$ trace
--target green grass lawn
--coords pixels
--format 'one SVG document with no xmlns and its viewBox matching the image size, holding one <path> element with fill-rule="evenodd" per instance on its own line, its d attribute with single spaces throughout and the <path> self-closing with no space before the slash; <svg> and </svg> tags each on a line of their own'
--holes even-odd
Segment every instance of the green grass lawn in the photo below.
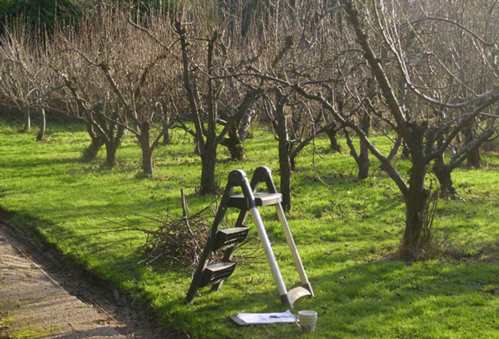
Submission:
<svg viewBox="0 0 499 339">
<path fill-rule="evenodd" d="M 354 161 L 346 154 L 328 154 L 326 140 L 318 140 L 316 145 L 308 147 L 298 160 L 298 169 L 293 181 L 293 210 L 288 217 L 317 297 L 298 302 L 297 309 L 313 309 L 320 312 L 316 338 L 380 337 L 385 338 L 499 338 L 499 266 L 498 262 L 499 222 L 499 156 L 486 156 L 482 170 L 458 170 L 454 176 L 462 200 L 440 202 L 434 227 L 436 239 L 456 253 L 456 258 L 448 257 L 410 264 L 388 259 L 396 250 L 403 230 L 404 216 L 403 204 L 395 186 L 383 173 L 373 167 L 373 175 L 365 182 L 356 182 Z M 159 315 L 164 324 L 197 337 L 291 338 L 302 336 L 295 326 L 284 326 L 241 328 L 231 324 L 226 318 L 240 311 L 257 312 L 283 310 L 267 264 L 257 242 L 251 242 L 249 250 L 261 254 L 262 260 L 252 259 L 239 267 L 218 293 L 203 292 L 190 306 L 182 302 L 190 281 L 191 269 L 181 267 L 147 266 L 140 264 L 145 236 L 140 232 L 121 229 L 127 226 L 158 227 L 148 219 L 166 213 L 173 216 L 180 214 L 179 191 L 182 187 L 189 194 L 190 209 L 196 211 L 214 202 L 216 197 L 199 197 L 194 194 L 199 183 L 200 161 L 192 153 L 191 137 L 179 131 L 174 133 L 174 145 L 160 147 L 156 154 L 156 175 L 153 180 L 139 177 L 139 149 L 130 136 L 118 152 L 119 164 L 114 170 L 101 169 L 102 157 L 94 163 L 86 164 L 79 162 L 81 151 L 88 142 L 86 134 L 75 127 L 71 133 L 53 128 L 46 143 L 35 143 L 33 134 L 19 134 L 14 126 L 0 123 L 0 207 L 16 213 L 13 222 L 35 228 L 49 243 L 137 300 L 145 300 Z M 257 130 L 256 137 L 247 142 L 248 160 L 242 164 L 227 162 L 225 150 L 219 153 L 218 178 L 222 187 L 229 171 L 241 167 L 249 172 L 258 165 L 267 165 L 277 173 L 276 143 L 270 134 Z M 266 209 L 263 213 L 284 275 L 290 284 L 297 280 L 274 211 Z M 253 226 L 251 236 L 257 237 Z"/>
</svg>

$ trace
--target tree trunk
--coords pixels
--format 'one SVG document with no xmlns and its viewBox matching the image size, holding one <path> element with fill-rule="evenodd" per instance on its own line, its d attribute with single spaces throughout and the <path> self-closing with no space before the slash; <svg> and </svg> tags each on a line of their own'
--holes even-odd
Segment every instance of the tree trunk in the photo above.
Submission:
<svg viewBox="0 0 499 339">
<path fill-rule="evenodd" d="M 369 151 L 367 143 L 361 138 L 360 143 L 360 151 L 358 159 L 358 179 L 361 180 L 368 178 L 369 173 L 370 162 L 369 157 Z M 370 127 L 371 120 L 368 114 L 366 112 L 361 118 L 360 126 L 366 136 L 368 136 Z"/>
<path fill-rule="evenodd" d="M 292 154 L 292 152 L 289 152 L 290 156 L 289 154 L 289 160 L 291 171 L 295 171 L 296 169 L 296 158 L 298 154 Z"/>
<path fill-rule="evenodd" d="M 410 152 L 408 147 L 405 141 L 402 144 L 402 149 L 401 158 L 406 160 L 410 158 Z"/>
<path fill-rule="evenodd" d="M 410 187 L 405 203 L 406 203 L 406 225 L 403 237 L 400 251 L 401 257 L 410 260 L 416 259 L 420 255 L 423 244 L 421 241 L 425 224 L 425 213 L 428 196 L 428 192 L 423 188 L 413 186 L 415 187 Z"/>
<path fill-rule="evenodd" d="M 148 141 L 143 140 L 142 142 L 141 140 L 142 161 L 142 169 L 144 176 L 148 177 L 152 177 L 153 175 L 153 153 L 149 145 Z"/>
<path fill-rule="evenodd" d="M 118 145 L 114 142 L 108 142 L 105 144 L 106 148 L 106 154 L 105 167 L 112 168 L 116 165 L 116 155 L 118 147 Z"/>
<path fill-rule="evenodd" d="M 330 143 L 330 148 L 331 152 L 335 153 L 336 152 L 341 153 L 341 147 L 338 141 L 337 137 L 337 133 L 336 126 L 333 126 L 327 130 L 326 133 L 329 139 Z"/>
<path fill-rule="evenodd" d="M 46 124 L 47 126 L 46 119 L 46 113 L 45 109 L 42 108 L 41 111 L 41 122 L 39 132 L 38 132 L 36 140 L 39 141 L 41 141 L 45 139 L 46 129 Z"/>
<path fill-rule="evenodd" d="M 163 118 L 162 125 L 162 144 L 164 145 L 168 145 L 171 143 L 170 128 L 170 124 L 169 117 L 165 115 Z"/>
<path fill-rule="evenodd" d="M 140 124 L 140 136 L 138 136 L 138 140 L 140 144 L 142 155 L 142 168 L 144 176 L 149 177 L 153 177 L 153 149 L 151 146 L 150 134 L 150 130 L 151 126 L 148 122 L 144 122 Z"/>
<path fill-rule="evenodd" d="M 231 157 L 231 160 L 241 161 L 244 160 L 245 155 L 243 146 L 241 140 L 238 135 L 236 130 L 231 128 L 231 129 L 228 134 L 228 137 L 223 140 L 222 145 L 226 147 L 227 147 Z"/>
<path fill-rule="evenodd" d="M 476 147 L 472 149 L 471 149 L 468 154 L 466 160 L 467 158 L 467 167 L 471 168 L 475 168 L 477 169 L 481 167 L 481 162 L 480 147 Z M 469 127 L 464 130 L 464 138 L 465 144 L 469 144 L 472 143 L 475 138 L 474 132 L 472 127 Z"/>
<path fill-rule="evenodd" d="M 171 139 L 170 132 L 168 127 L 164 127 L 162 131 L 162 143 L 163 145 L 167 145 L 171 144 Z"/>
<path fill-rule="evenodd" d="M 196 155 L 201 155 L 201 148 L 203 147 L 200 142 L 196 136 L 193 137 L 194 148 L 193 153 Z"/>
<path fill-rule="evenodd" d="M 451 173 L 452 173 L 451 168 L 444 163 L 443 155 L 440 155 L 435 161 L 432 169 L 439 182 L 440 188 L 440 193 L 442 197 L 447 198 L 451 198 L 456 195 L 456 191 L 453 185 Z"/>
<path fill-rule="evenodd" d="M 285 211 L 289 211 L 291 208 L 291 183 L 292 169 L 290 155 L 290 146 L 289 142 L 287 120 L 284 111 L 284 107 L 286 103 L 286 98 L 280 97 L 276 109 L 276 133 L 277 131 L 279 146 L 278 144 L 280 183 L 280 189 L 282 196 L 282 205 Z"/>
<path fill-rule="evenodd" d="M 238 134 L 240 140 L 243 141 L 249 136 L 251 125 L 253 120 L 256 115 L 256 111 L 252 109 L 250 109 L 246 111 L 241 120 L 237 134 Z"/>
<path fill-rule="evenodd" d="M 24 126 L 22 131 L 25 132 L 29 132 L 31 129 L 31 114 L 29 109 L 27 109 L 25 115 L 25 121 Z"/>
<path fill-rule="evenodd" d="M 280 189 L 283 199 L 282 204 L 285 211 L 289 211 L 291 208 L 291 181 L 292 171 L 289 152 L 289 144 L 287 140 L 279 139 L 279 159 L 280 181 Z"/>
<path fill-rule="evenodd" d="M 480 149 L 479 147 L 470 151 L 470 154 L 468 155 L 467 162 L 467 166 L 471 168 L 479 169 L 481 166 L 481 158 Z"/>
<path fill-rule="evenodd" d="M 416 259 L 420 255 L 421 251 L 426 244 L 424 241 L 425 235 L 427 204 L 429 193 L 425 188 L 425 178 L 427 170 L 427 165 L 424 157 L 423 148 L 423 143 L 424 133 L 423 129 L 417 127 L 412 129 L 411 138 L 413 139 L 407 141 L 411 157 L 411 165 L 408 189 L 404 196 L 406 208 L 406 225 L 400 249 L 400 253 L 403 258 L 410 260 Z"/>
<path fill-rule="evenodd" d="M 368 178 L 369 174 L 370 163 L 369 159 L 368 154 L 367 152 L 361 152 L 359 157 L 358 168 L 358 173 L 357 177 L 359 180 L 363 180 L 367 178 Z"/>
<path fill-rule="evenodd" d="M 200 194 L 202 195 L 215 194 L 217 189 L 216 182 L 216 178 L 215 174 L 216 166 L 216 158 L 217 146 L 215 141 L 207 142 L 207 143 L 201 155 L 202 165 L 201 181 Z"/>
<path fill-rule="evenodd" d="M 89 146 L 83 151 L 82 160 L 82 161 L 86 162 L 90 162 L 94 160 L 95 160 L 99 151 L 104 144 L 104 142 L 102 138 L 97 136 L 97 137 L 91 135 L 91 142 Z"/>
</svg>

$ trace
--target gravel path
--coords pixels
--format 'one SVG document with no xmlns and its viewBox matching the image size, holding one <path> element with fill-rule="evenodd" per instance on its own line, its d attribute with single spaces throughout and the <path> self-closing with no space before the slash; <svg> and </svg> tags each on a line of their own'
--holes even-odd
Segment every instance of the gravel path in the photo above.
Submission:
<svg viewBox="0 0 499 339">
<path fill-rule="evenodd" d="M 155 337 L 146 334 L 138 336 L 130 332 L 125 323 L 118 321 L 108 312 L 98 306 L 89 304 L 72 295 L 64 288 L 41 267 L 25 254 L 25 248 L 11 237 L 6 226 L 0 223 L 0 338 L 117 338 L 140 337 L 144 338 Z"/>
</svg>

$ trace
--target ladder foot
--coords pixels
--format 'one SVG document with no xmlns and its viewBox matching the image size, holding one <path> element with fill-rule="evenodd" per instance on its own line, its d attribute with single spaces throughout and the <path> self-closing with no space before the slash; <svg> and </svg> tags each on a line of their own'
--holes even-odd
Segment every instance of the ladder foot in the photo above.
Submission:
<svg viewBox="0 0 499 339">
<path fill-rule="evenodd" d="M 298 286 L 288 291 L 286 295 L 282 295 L 281 298 L 283 302 L 283 303 L 287 304 L 290 308 L 294 308 L 293 307 L 297 300 L 298 300 L 304 297 L 311 297 L 313 296 L 313 292 L 307 287 L 309 286 Z"/>
</svg>

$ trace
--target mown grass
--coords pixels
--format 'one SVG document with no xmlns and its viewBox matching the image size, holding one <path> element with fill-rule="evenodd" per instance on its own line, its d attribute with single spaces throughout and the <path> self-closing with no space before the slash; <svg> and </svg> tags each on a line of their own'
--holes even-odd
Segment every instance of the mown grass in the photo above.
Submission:
<svg viewBox="0 0 499 339">
<path fill-rule="evenodd" d="M 440 202 L 434 228 L 437 240 L 454 255 L 411 264 L 389 259 L 397 249 L 404 222 L 403 203 L 394 185 L 375 166 L 372 177 L 362 183 L 355 180 L 355 166 L 348 154 L 328 154 L 326 140 L 318 140 L 316 144 L 307 148 L 298 160 L 298 170 L 294 178 L 293 208 L 289 219 L 316 294 L 315 298 L 301 301 L 296 309 L 316 309 L 319 313 L 318 329 L 314 336 L 320 338 L 376 337 L 391 338 L 425 337 L 444 338 L 490 338 L 499 336 L 498 313 L 499 306 L 498 289 L 499 265 L 497 261 L 499 234 L 499 156 L 490 155 L 484 159 L 484 168 L 480 170 L 460 170 L 455 173 L 456 185 L 461 195 L 461 200 Z M 254 248 L 263 258 L 241 265 L 218 293 L 203 292 L 191 305 L 184 305 L 183 299 L 190 280 L 190 268 L 139 265 L 145 238 L 143 233 L 122 229 L 127 226 L 158 227 L 148 219 L 167 211 L 171 216 L 180 214 L 179 191 L 182 187 L 189 194 L 190 210 L 198 210 L 214 202 L 214 197 L 200 197 L 195 194 L 200 174 L 199 160 L 192 152 L 191 137 L 175 131 L 173 145 L 161 147 L 156 154 L 156 175 L 154 179 L 144 179 L 139 176 L 139 150 L 130 136 L 119 151 L 119 166 L 111 171 L 101 167 L 102 158 L 90 165 L 79 162 L 80 153 L 88 141 L 85 134 L 74 127 L 70 133 L 61 128 L 52 130 L 46 142 L 36 143 L 32 134 L 19 134 L 13 126 L 0 122 L 0 206 L 17 214 L 12 222 L 34 226 L 47 241 L 135 299 L 146 301 L 159 315 L 164 324 L 197 337 L 291 338 L 302 335 L 295 326 L 282 326 L 241 328 L 231 324 L 226 317 L 241 311 L 259 312 L 283 310 L 262 252 Z M 219 153 L 218 178 L 222 186 L 230 169 L 241 168 L 248 171 L 264 163 L 277 172 L 276 144 L 272 136 L 264 131 L 256 131 L 256 136 L 247 143 L 248 160 L 240 164 L 225 161 L 227 155 L 224 150 Z M 264 216 L 284 275 L 290 284 L 297 279 L 273 210 L 264 210 Z"/>
</svg>

